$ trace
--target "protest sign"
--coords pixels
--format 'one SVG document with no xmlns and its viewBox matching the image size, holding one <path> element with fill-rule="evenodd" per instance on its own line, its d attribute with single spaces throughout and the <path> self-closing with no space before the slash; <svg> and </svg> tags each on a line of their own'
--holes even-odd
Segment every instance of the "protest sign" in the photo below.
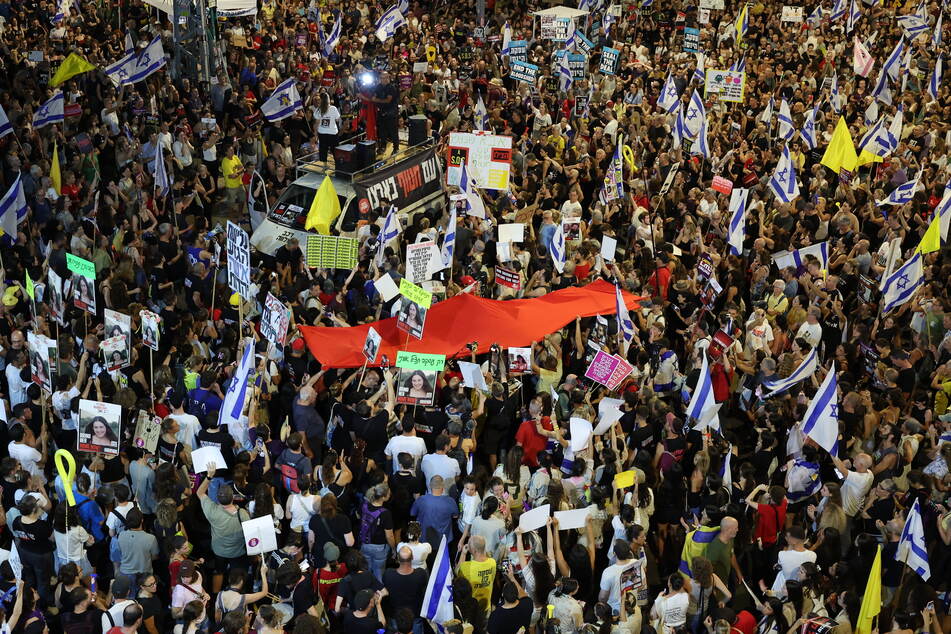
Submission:
<svg viewBox="0 0 951 634">
<path fill-rule="evenodd" d="M 51 267 L 47 273 L 47 286 L 45 296 L 46 301 L 51 317 L 61 325 L 65 325 L 64 319 L 66 290 L 63 285 L 63 280 Z"/>
<path fill-rule="evenodd" d="M 121 336 L 111 337 L 103 340 L 100 345 L 103 355 L 105 367 L 110 371 L 115 371 L 127 366 L 129 363 L 129 358 L 126 350 L 125 337 Z"/>
<path fill-rule="evenodd" d="M 578 95 L 575 97 L 574 112 L 575 116 L 580 117 L 585 116 L 586 110 L 588 109 L 589 99 L 588 95 Z"/>
<path fill-rule="evenodd" d="M 318 268 L 353 269 L 357 261 L 359 246 L 356 238 L 327 235 L 310 235 L 307 240 L 306 251 L 306 263 L 309 268 Z"/>
<path fill-rule="evenodd" d="M 155 313 L 143 309 L 140 313 L 142 331 L 141 332 L 143 343 L 153 351 L 157 351 L 159 346 L 159 339 L 160 335 L 159 324 L 162 318 Z"/>
<path fill-rule="evenodd" d="M 260 326 L 261 334 L 269 341 L 276 345 L 280 346 L 284 345 L 289 324 L 290 313 L 288 308 L 276 297 L 269 292 L 266 298 Z"/>
<path fill-rule="evenodd" d="M 725 6 L 724 0 L 699 0 L 699 8 L 709 9 L 724 10 Z"/>
<path fill-rule="evenodd" d="M 438 372 L 434 370 L 426 371 L 417 369 L 401 368 L 397 385 L 397 402 L 402 404 L 428 406 L 433 404 L 437 376 Z"/>
<path fill-rule="evenodd" d="M 617 489 L 621 489 L 633 486 L 636 480 L 636 473 L 633 469 L 619 473 L 617 473 L 614 478 L 614 484 Z"/>
<path fill-rule="evenodd" d="M 459 370 L 463 377 L 463 383 L 464 387 L 476 389 L 483 391 L 488 391 L 488 386 L 486 382 L 480 366 L 475 363 L 458 361 Z"/>
<path fill-rule="evenodd" d="M 585 373 L 585 377 L 590 379 L 603 385 L 607 385 L 608 382 L 619 363 L 619 360 L 611 355 L 599 350 L 590 364 Z"/>
<path fill-rule="evenodd" d="M 498 242 L 524 242 L 525 224 L 521 223 L 512 223 L 510 224 L 502 224 L 498 226 Z"/>
<path fill-rule="evenodd" d="M 79 423 L 77 441 L 77 451 L 118 455 L 122 409 L 121 405 L 82 399 L 79 404 Z"/>
<path fill-rule="evenodd" d="M 723 194 L 728 195 L 732 192 L 733 186 L 733 181 L 717 175 L 713 177 L 711 188 Z"/>
<path fill-rule="evenodd" d="M 89 280 L 95 280 L 96 276 L 95 264 L 92 262 L 74 255 L 70 253 L 66 253 L 67 266 L 68 270 Z"/>
<path fill-rule="evenodd" d="M 718 95 L 721 101 L 732 102 L 742 102 L 744 99 L 746 80 L 746 73 L 739 71 L 707 69 L 705 79 L 705 95 L 709 96 L 714 94 Z"/>
<path fill-rule="evenodd" d="M 459 186 L 461 177 L 461 164 L 465 162 L 467 173 L 475 185 L 481 189 L 508 190 L 512 156 L 512 137 L 478 132 L 472 133 L 454 132 L 449 135 L 449 159 L 447 169 L 447 184 Z"/>
<path fill-rule="evenodd" d="M 427 309 L 431 307 L 432 299 L 432 293 L 410 282 L 402 277 L 400 281 L 399 291 L 402 295 L 412 302 L 418 304 L 423 308 Z"/>
<path fill-rule="evenodd" d="M 374 363 L 379 350 L 382 338 L 376 329 L 371 326 L 369 328 L 363 349 L 363 353 L 368 363 Z"/>
<path fill-rule="evenodd" d="M 392 277 L 388 274 L 381 275 L 381 277 L 374 281 L 374 285 L 384 302 L 387 302 L 399 295 L 400 291 Z"/>
<path fill-rule="evenodd" d="M 621 384 L 630 374 L 635 367 L 618 355 L 613 355 L 618 362 L 618 363 L 605 385 L 609 390 L 613 391 L 617 389 Z"/>
<path fill-rule="evenodd" d="M 575 42 L 576 48 L 582 55 L 590 55 L 594 47 L 594 43 L 586 37 L 579 31 L 575 31 Z"/>
<path fill-rule="evenodd" d="M 76 307 L 95 315 L 97 310 L 95 275 L 95 265 L 91 262 L 67 253 L 67 268 L 74 273 L 71 281 L 73 292 L 73 302 Z"/>
<path fill-rule="evenodd" d="M 134 446 L 154 454 L 156 450 L 158 441 L 161 434 L 161 425 L 162 419 L 158 417 L 151 417 L 146 410 L 140 410 L 135 429 L 133 441 Z"/>
<path fill-rule="evenodd" d="M 250 244 L 248 234 L 239 226 L 228 220 L 227 227 L 227 241 L 226 245 L 228 265 L 228 284 L 230 289 L 245 299 L 250 299 Z"/>
<path fill-rule="evenodd" d="M 558 522 L 558 530 L 567 530 L 584 528 L 588 518 L 591 514 L 592 507 L 588 507 L 563 511 L 554 511 L 554 517 Z"/>
<path fill-rule="evenodd" d="M 522 513 L 519 518 L 519 527 L 524 532 L 535 530 L 545 526 L 550 515 L 550 504 L 543 505 Z"/>
<path fill-rule="evenodd" d="M 568 54 L 568 67 L 572 74 L 572 80 L 577 81 L 584 79 L 587 73 L 588 63 L 588 59 L 587 55 L 581 54 Z"/>
<path fill-rule="evenodd" d="M 508 350 L 508 370 L 510 375 L 518 375 L 527 374 L 531 372 L 532 347 L 510 347 Z"/>
<path fill-rule="evenodd" d="M 611 236 L 603 235 L 601 242 L 601 251 L 600 253 L 602 258 L 607 261 L 614 261 L 616 254 L 617 240 Z"/>
<path fill-rule="evenodd" d="M 536 65 L 525 62 L 518 61 L 513 59 L 511 62 L 510 75 L 511 79 L 525 83 L 534 84 L 537 82 L 538 73 L 539 69 Z"/>
<path fill-rule="evenodd" d="M 699 29 L 690 27 L 685 27 L 683 31 L 684 42 L 683 43 L 683 51 L 688 52 L 695 53 L 699 52 L 700 40 L 700 33 Z"/>
<path fill-rule="evenodd" d="M 445 355 L 437 354 L 432 354 L 404 351 L 398 351 L 397 356 L 396 367 L 407 369 L 416 369 L 428 371 L 441 371 L 445 365 Z"/>
<path fill-rule="evenodd" d="M 601 61 L 600 59 L 599 71 L 605 74 L 611 75 L 615 75 L 616 73 L 619 60 L 620 50 L 609 47 L 603 47 Z"/>
<path fill-rule="evenodd" d="M 803 22 L 803 6 L 791 6 L 787 5 L 782 7 L 781 22 L 786 22 L 799 23 Z"/>
<path fill-rule="evenodd" d="M 268 515 L 242 522 L 242 529 L 246 545 L 247 555 L 262 555 L 277 550 L 278 547 L 273 515 Z"/>
<path fill-rule="evenodd" d="M 544 39 L 549 39 L 555 41 L 565 41 L 568 37 L 571 29 L 572 19 L 570 18 L 546 15 L 542 15 L 540 22 L 540 37 Z"/>
<path fill-rule="evenodd" d="M 44 336 L 35 334 L 34 332 L 27 332 L 28 354 L 32 381 L 51 394 L 53 386 L 51 361 L 49 349 L 51 342 L 55 347 L 55 341 L 50 340 Z"/>
<path fill-rule="evenodd" d="M 131 316 L 109 309 L 104 309 L 104 319 L 105 337 L 108 338 L 122 336 L 125 342 L 125 357 L 126 361 L 124 367 L 130 363 L 132 344 L 132 327 Z"/>
<path fill-rule="evenodd" d="M 700 8 L 697 14 L 697 20 L 699 24 L 704 25 L 709 24 L 710 20 L 710 9 Z"/>
<path fill-rule="evenodd" d="M 428 70 L 428 62 L 414 62 L 413 67 L 413 73 L 426 73 Z"/>
<path fill-rule="evenodd" d="M 401 303 L 400 310 L 398 316 L 397 328 L 402 331 L 406 332 L 418 339 L 422 339 L 427 311 L 424 307 L 408 299 L 404 299 Z"/>
<path fill-rule="evenodd" d="M 509 51 L 510 62 L 527 62 L 527 56 L 528 42 L 525 40 L 510 40 Z"/>
<path fill-rule="evenodd" d="M 570 432 L 571 436 L 569 445 L 572 452 L 577 452 L 586 448 L 589 444 L 593 429 L 591 422 L 585 419 L 577 417 L 571 417 L 569 423 Z"/>
<path fill-rule="evenodd" d="M 228 469 L 227 465 L 221 452 L 220 448 L 213 446 L 206 446 L 192 450 L 192 457 L 193 469 L 195 473 L 203 473 L 207 471 L 207 467 L 210 463 L 217 469 Z"/>
<path fill-rule="evenodd" d="M 429 280 L 441 264 L 441 255 L 434 241 L 427 241 L 407 245 L 406 260 L 406 275 L 410 282 L 417 284 Z"/>
<path fill-rule="evenodd" d="M 501 266 L 496 266 L 495 276 L 497 285 L 507 287 L 517 291 L 521 289 L 521 281 L 519 273 L 516 270 Z"/>
</svg>

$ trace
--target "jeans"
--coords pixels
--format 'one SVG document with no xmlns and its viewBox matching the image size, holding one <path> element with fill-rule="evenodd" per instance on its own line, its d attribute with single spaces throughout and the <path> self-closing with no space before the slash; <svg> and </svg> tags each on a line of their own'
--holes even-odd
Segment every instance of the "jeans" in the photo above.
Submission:
<svg viewBox="0 0 951 634">
<path fill-rule="evenodd" d="M 361 546 L 361 553 L 366 557 L 370 571 L 382 584 L 382 575 L 384 571 L 389 550 L 389 544 L 365 544 Z"/>
<path fill-rule="evenodd" d="M 35 588 L 46 605 L 53 605 L 53 595 L 51 589 L 50 582 L 53 572 L 53 552 L 35 553 L 23 548 L 18 548 L 22 569 L 22 576 L 25 583 L 31 585 Z"/>
</svg>

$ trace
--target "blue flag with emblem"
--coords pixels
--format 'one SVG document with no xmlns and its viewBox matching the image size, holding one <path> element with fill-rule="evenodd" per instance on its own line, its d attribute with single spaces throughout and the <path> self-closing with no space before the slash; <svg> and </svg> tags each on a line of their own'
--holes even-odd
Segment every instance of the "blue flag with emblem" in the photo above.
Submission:
<svg viewBox="0 0 951 634">
<path fill-rule="evenodd" d="M 160 141 L 156 143 L 153 165 L 154 173 L 154 184 L 155 188 L 163 196 L 168 194 L 171 188 L 171 182 L 167 170 L 164 157 L 164 145 Z"/>
<path fill-rule="evenodd" d="M 457 216 L 456 208 L 453 206 L 447 227 L 441 251 L 442 258 L 444 267 L 450 267 L 453 259 L 456 240 Z"/>
<path fill-rule="evenodd" d="M 676 107 L 677 113 L 674 124 L 671 131 L 673 139 L 672 145 L 674 149 L 680 148 L 683 144 L 683 140 L 689 136 L 689 132 L 686 127 L 686 124 L 684 120 L 682 104 L 678 102 Z"/>
<path fill-rule="evenodd" d="M 10 122 L 7 115 L 4 110 L 2 106 L 0 106 L 0 139 L 9 134 L 13 132 L 12 124 Z"/>
<path fill-rule="evenodd" d="M 916 251 L 914 255 L 906 263 L 887 278 L 882 290 L 882 315 L 886 314 L 893 309 L 905 303 L 911 299 L 915 292 L 924 282 L 922 259 L 921 253 Z"/>
<path fill-rule="evenodd" d="M 800 192 L 796 176 L 795 168 L 791 158 L 788 146 L 785 146 L 779 161 L 773 174 L 769 182 L 769 187 L 781 202 L 788 203 L 798 197 Z"/>
<path fill-rule="evenodd" d="M 166 59 L 160 36 L 156 36 L 149 44 L 146 48 L 141 51 L 136 58 L 134 67 L 126 83 L 134 84 L 147 78 L 162 68 L 166 65 Z"/>
<path fill-rule="evenodd" d="M 745 230 L 747 210 L 748 189 L 744 188 L 734 188 L 731 192 L 731 197 L 729 203 L 730 221 L 728 238 L 728 242 L 731 254 L 736 255 L 741 255 L 743 250 L 743 244 L 745 237 Z"/>
<path fill-rule="evenodd" d="M 17 174 L 12 186 L 0 200 L 0 227 L 3 231 L 3 235 L 11 241 L 15 243 L 17 238 L 17 228 L 19 220 L 26 215 L 28 208 L 21 178 L 21 174 Z"/>
<path fill-rule="evenodd" d="M 322 46 L 324 55 L 328 56 L 332 54 L 340 40 L 342 32 L 342 13 L 338 12 L 335 22 L 329 33 L 324 37 Z"/>
<path fill-rule="evenodd" d="M 570 90 L 573 82 L 572 72 L 568 62 L 568 55 L 566 51 L 566 54 L 562 55 L 560 60 L 558 69 L 559 79 L 559 84 L 561 92 L 566 93 Z"/>
<path fill-rule="evenodd" d="M 619 331 L 622 335 L 626 345 L 629 344 L 633 339 L 635 331 L 633 323 L 630 317 L 629 312 L 624 301 L 620 286 L 616 284 L 616 311 L 618 322 Z"/>
<path fill-rule="evenodd" d="M 698 154 L 709 160 L 711 156 L 708 143 L 708 124 L 705 117 L 701 122 L 700 129 L 690 148 L 690 152 L 693 156 Z"/>
<path fill-rule="evenodd" d="M 34 130 L 39 129 L 53 123 L 62 123 L 64 120 L 64 95 L 62 91 L 57 91 L 52 97 L 41 105 L 33 115 L 32 124 Z"/>
<path fill-rule="evenodd" d="M 806 22 L 809 27 L 813 27 L 817 25 L 821 22 L 823 13 L 821 4 L 819 4 L 811 14 L 807 17 Z"/>
<path fill-rule="evenodd" d="M 891 81 L 897 81 L 898 78 L 905 49 L 905 42 L 904 38 L 900 38 L 898 42 L 883 64 L 882 69 L 888 76 Z"/>
<path fill-rule="evenodd" d="M 845 0 L 835 0 L 830 16 L 830 22 L 834 22 L 838 20 L 844 16 L 846 11 L 845 4 Z"/>
<path fill-rule="evenodd" d="M 939 10 L 939 15 L 936 22 L 932 36 L 932 43 L 934 48 L 936 49 L 941 46 L 942 38 L 943 16 L 943 11 Z"/>
<path fill-rule="evenodd" d="M 936 60 L 934 69 L 929 80 L 928 93 L 933 101 L 937 101 L 938 91 L 941 83 L 942 75 L 942 56 L 940 53 Z"/>
<path fill-rule="evenodd" d="M 808 113 L 801 130 L 800 135 L 807 148 L 811 150 L 815 149 L 817 146 L 816 131 L 815 122 L 819 107 L 817 103 Z"/>
<path fill-rule="evenodd" d="M 406 20 L 398 4 L 393 6 L 383 13 L 377 21 L 375 27 L 375 35 L 382 43 L 394 36 L 398 28 L 406 24 Z"/>
<path fill-rule="evenodd" d="M 911 202 L 919 186 L 919 177 L 898 186 L 889 194 L 887 198 L 881 201 L 877 201 L 877 206 L 900 206 Z"/>
<path fill-rule="evenodd" d="M 783 140 L 788 141 L 792 138 L 795 133 L 795 126 L 793 122 L 790 109 L 788 103 L 784 97 L 781 102 L 777 117 L 779 125 L 779 135 Z"/>
<path fill-rule="evenodd" d="M 909 567 L 925 581 L 929 579 L 931 574 L 920 506 L 920 500 L 916 497 L 914 502 L 907 515 L 895 556 L 896 561 L 902 562 Z"/>
<path fill-rule="evenodd" d="M 785 378 L 769 381 L 763 380 L 762 387 L 769 392 L 762 395 L 763 400 L 778 395 L 784 392 L 797 383 L 813 376 L 818 368 L 818 348 L 812 348 L 809 354 L 791 374 Z"/>
<path fill-rule="evenodd" d="M 858 20 L 861 16 L 861 13 L 858 4 L 855 0 L 851 0 L 851 2 L 846 25 L 846 35 L 851 34 Z"/>
<path fill-rule="evenodd" d="M 669 114 L 675 110 L 680 102 L 680 96 L 677 90 L 676 84 L 671 73 L 669 72 L 657 101 L 657 106 Z"/>
<path fill-rule="evenodd" d="M 707 358 L 706 351 L 702 351 L 702 362 L 698 381 L 686 410 L 687 418 L 698 421 L 693 429 L 702 430 L 708 427 L 716 430 L 720 429 L 718 413 L 720 406 L 716 403 L 711 375 Z"/>
<path fill-rule="evenodd" d="M 254 359 L 254 340 L 246 339 L 240 363 L 234 373 L 224 397 L 220 412 L 219 424 L 223 426 L 228 425 L 230 429 L 238 429 L 241 425 L 241 419 L 248 397 L 250 378 L 255 366 Z"/>
<path fill-rule="evenodd" d="M 698 89 L 695 89 L 686 110 L 685 119 L 685 126 L 691 139 L 695 138 L 699 133 L 703 123 L 706 118 L 706 113 L 704 104 Z"/>
<path fill-rule="evenodd" d="M 291 116 L 296 112 L 303 108 L 302 100 L 296 88 L 296 78 L 291 77 L 280 84 L 273 92 L 261 107 L 262 112 L 269 121 L 279 121 Z"/>
<path fill-rule="evenodd" d="M 562 223 L 558 223 L 552 238 L 550 255 L 551 255 L 555 268 L 561 273 L 564 271 L 566 260 L 566 248 L 565 237 Z"/>
<path fill-rule="evenodd" d="M 838 437 L 839 433 L 838 416 L 838 399 L 837 382 L 835 374 L 835 364 L 833 360 L 832 365 L 820 387 L 811 401 L 803 419 L 802 432 L 806 437 L 810 438 L 818 445 L 834 456 L 838 456 Z"/>
<path fill-rule="evenodd" d="M 447 538 L 443 534 L 427 585 L 422 604 L 421 615 L 439 626 L 455 618 L 453 600 L 453 580 L 452 563 L 448 547 Z"/>
<path fill-rule="evenodd" d="M 396 207 L 391 205 L 384 221 L 383 227 L 379 235 L 379 245 L 376 256 L 376 263 L 378 267 L 382 267 L 385 260 L 384 254 L 386 246 L 399 235 L 402 230 L 400 222 L 397 215 L 397 211 Z"/>
</svg>

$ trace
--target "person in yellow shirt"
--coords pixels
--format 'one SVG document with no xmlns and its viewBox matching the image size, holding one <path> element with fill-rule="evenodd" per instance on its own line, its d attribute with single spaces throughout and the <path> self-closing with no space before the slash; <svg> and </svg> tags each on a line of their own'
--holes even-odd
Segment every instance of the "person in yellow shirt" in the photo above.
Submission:
<svg viewBox="0 0 951 634">
<path fill-rule="evenodd" d="M 243 168 L 241 159 L 236 154 L 233 146 L 228 146 L 225 151 L 225 155 L 221 161 L 221 174 L 224 180 L 225 188 L 225 202 L 229 208 L 229 212 L 234 213 L 238 212 L 240 204 L 244 201 L 244 189 L 242 180 Z"/>
<path fill-rule="evenodd" d="M 472 594 L 484 611 L 488 611 L 496 573 L 496 561 L 491 557 L 487 556 L 485 549 L 486 545 L 485 538 L 479 535 L 472 535 L 467 544 L 462 547 L 461 556 L 465 558 L 468 552 L 472 558 L 462 562 L 457 566 L 456 573 L 466 579 L 472 587 Z"/>
</svg>

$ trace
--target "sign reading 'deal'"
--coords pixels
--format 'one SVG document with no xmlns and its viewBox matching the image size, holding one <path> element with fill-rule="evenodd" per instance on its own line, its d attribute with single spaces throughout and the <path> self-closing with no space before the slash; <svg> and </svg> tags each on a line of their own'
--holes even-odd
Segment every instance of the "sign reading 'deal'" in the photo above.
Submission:
<svg viewBox="0 0 951 634">
<path fill-rule="evenodd" d="M 615 75 L 616 73 L 619 60 L 620 50 L 609 47 L 603 47 L 601 61 L 600 59 L 599 71 L 609 75 Z"/>
</svg>

